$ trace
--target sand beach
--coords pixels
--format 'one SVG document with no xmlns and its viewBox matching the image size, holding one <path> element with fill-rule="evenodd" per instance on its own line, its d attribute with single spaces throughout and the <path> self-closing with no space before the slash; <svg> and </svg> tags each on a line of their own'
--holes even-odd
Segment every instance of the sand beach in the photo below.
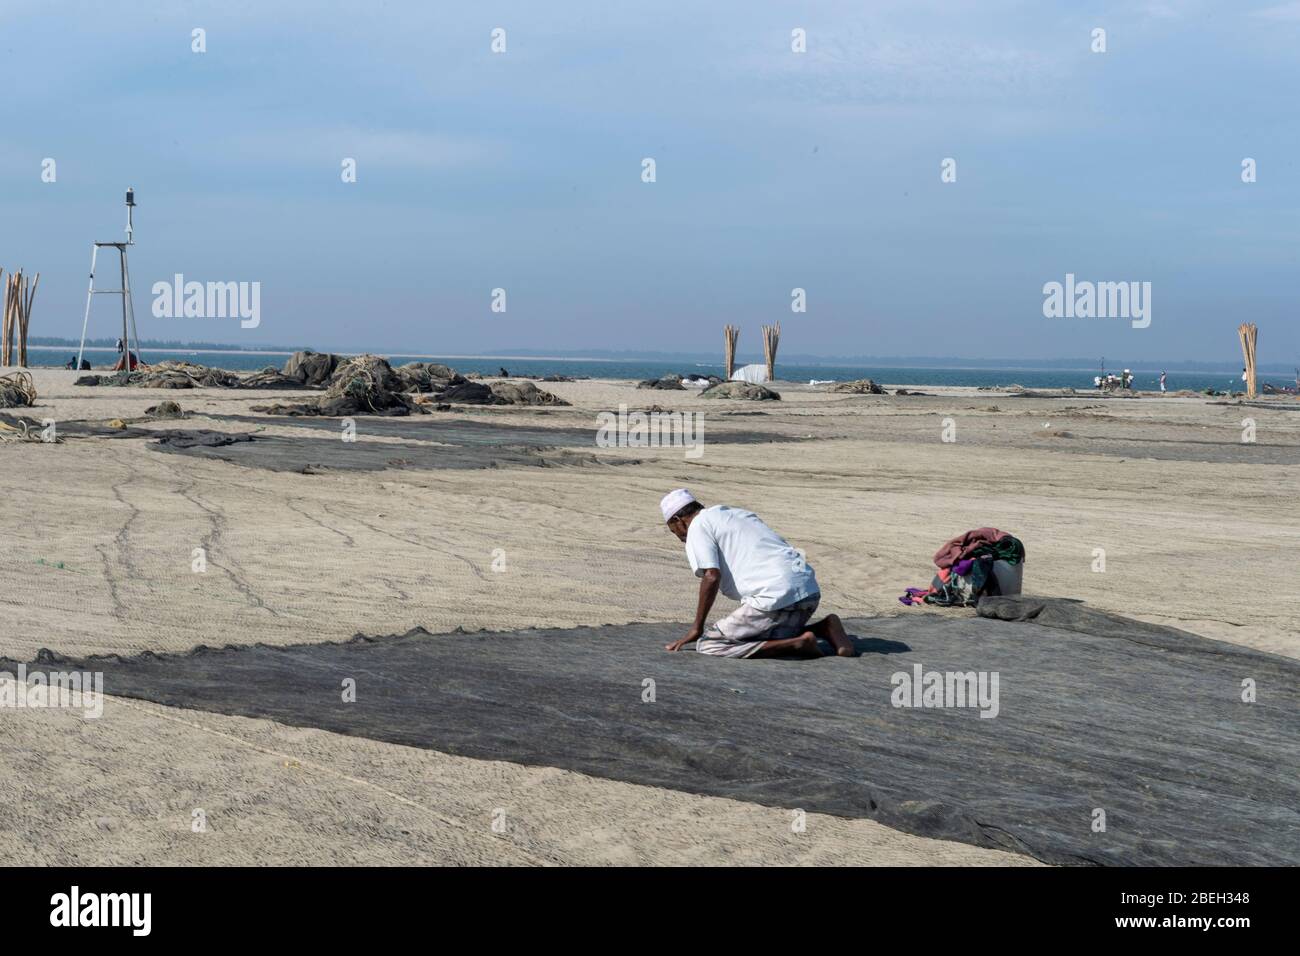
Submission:
<svg viewBox="0 0 1300 956">
<path fill-rule="evenodd" d="M 822 585 L 822 608 L 848 618 L 973 618 L 974 610 L 902 607 L 904 588 L 929 583 L 934 549 L 964 529 L 996 525 L 1026 542 L 1025 590 L 1290 660 L 1300 659 L 1300 591 L 1279 584 L 1300 539 L 1300 402 L 1284 397 L 1245 403 L 1196 397 L 1026 396 L 1005 391 L 927 387 L 924 395 L 849 395 L 806 384 L 775 382 L 781 401 L 708 400 L 691 391 L 643 391 L 627 380 L 585 380 L 541 385 L 570 405 L 535 407 L 463 406 L 407 418 L 356 417 L 353 443 L 334 419 L 293 420 L 251 410 L 302 393 L 80 387 L 71 371 L 34 369 L 37 406 L 13 411 L 64 430 L 61 442 L 7 441 L 0 445 L 7 483 L 0 658 L 33 662 L 44 648 L 64 657 L 182 655 L 201 647 L 332 644 L 421 627 L 434 634 L 690 622 L 696 583 L 656 507 L 666 490 L 686 485 L 703 501 L 749 507 L 806 554 Z M 810 813 L 804 830 L 791 831 L 791 809 L 641 784 L 606 775 L 463 756 L 319 729 L 114 695 L 110 681 L 102 719 L 63 710 L 0 711 L 0 854 L 11 863 L 990 864 L 1037 864 L 1030 855 L 902 832 L 871 820 Z M 598 446 L 599 414 L 654 407 L 703 415 L 703 448 Z M 178 451 L 155 442 L 177 428 L 249 435 L 272 457 L 253 457 L 238 444 Z M 132 421 L 168 398 L 190 414 L 183 420 Z M 1254 420 L 1254 442 L 1243 442 L 1244 419 Z M 200 808 L 207 830 L 191 827 Z"/>
</svg>

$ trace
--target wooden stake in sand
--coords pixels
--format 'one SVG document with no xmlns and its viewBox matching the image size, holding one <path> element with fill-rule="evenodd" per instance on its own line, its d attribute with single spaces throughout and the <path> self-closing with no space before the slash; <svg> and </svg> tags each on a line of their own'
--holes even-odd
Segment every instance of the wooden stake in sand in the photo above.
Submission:
<svg viewBox="0 0 1300 956">
<path fill-rule="evenodd" d="M 3 321 L 0 327 L 0 365 L 7 366 L 13 364 L 13 348 L 15 332 L 18 338 L 17 365 L 27 367 L 27 345 L 30 314 L 40 276 L 39 272 L 32 280 L 24 276 L 21 270 L 6 279 L 3 306 Z"/>
<path fill-rule="evenodd" d="M 763 341 L 767 375 L 769 381 L 775 381 L 775 364 L 780 334 L 780 323 L 773 326 L 762 326 Z"/>
<path fill-rule="evenodd" d="M 12 274 L 5 279 L 3 306 L 3 324 L 0 330 L 0 365 L 8 367 L 12 364 L 17 297 L 16 276 Z"/>
<path fill-rule="evenodd" d="M 31 283 L 20 319 L 19 338 L 19 351 L 20 365 L 25 368 L 28 364 L 27 350 L 29 322 L 35 295 L 39 285 L 40 274 L 36 273 Z"/>
<path fill-rule="evenodd" d="M 1253 323 L 1245 323 L 1239 326 L 1238 331 L 1242 349 L 1246 372 L 1247 399 L 1255 399 L 1257 394 L 1256 359 L 1257 326 Z"/>
<path fill-rule="evenodd" d="M 729 324 L 724 327 L 725 378 L 729 381 L 734 371 L 735 349 L 739 332 L 739 327 Z"/>
<path fill-rule="evenodd" d="M 2 325 L 0 323 L 0 367 L 8 366 L 10 362 L 10 356 L 12 345 L 12 330 L 10 324 L 10 286 L 7 279 L 4 288 Z M 0 276 L 3 276 L 3 270 L 0 268 Z"/>
</svg>

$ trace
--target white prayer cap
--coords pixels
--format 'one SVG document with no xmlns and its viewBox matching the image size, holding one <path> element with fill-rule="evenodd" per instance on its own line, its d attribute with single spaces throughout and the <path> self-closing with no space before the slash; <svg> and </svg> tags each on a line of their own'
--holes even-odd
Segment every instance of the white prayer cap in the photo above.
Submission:
<svg viewBox="0 0 1300 956">
<path fill-rule="evenodd" d="M 682 508 L 696 501 L 695 497 L 686 489 L 680 488 L 669 492 L 661 501 L 660 505 L 665 523 L 672 519 Z"/>
</svg>

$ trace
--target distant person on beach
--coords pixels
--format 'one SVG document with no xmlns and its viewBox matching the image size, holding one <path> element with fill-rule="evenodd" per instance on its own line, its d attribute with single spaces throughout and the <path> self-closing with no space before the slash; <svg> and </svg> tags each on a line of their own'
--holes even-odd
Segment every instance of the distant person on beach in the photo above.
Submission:
<svg viewBox="0 0 1300 956">
<path fill-rule="evenodd" d="M 725 657 L 823 656 L 816 638 L 827 638 L 838 656 L 852 656 L 855 650 L 838 617 L 832 614 L 815 623 L 808 624 L 820 601 L 820 590 L 813 569 L 800 554 L 752 512 L 722 505 L 705 508 L 685 489 L 675 489 L 662 498 L 661 511 L 668 528 L 686 545 L 686 554 L 693 571 L 701 579 L 694 623 L 685 637 L 665 646 L 673 652 L 695 641 L 699 653 Z M 734 612 L 705 629 L 705 622 L 719 592 L 741 604 Z"/>
<path fill-rule="evenodd" d="M 128 369 L 127 363 L 129 357 L 129 369 L 133 371 L 137 368 L 138 362 L 137 356 L 133 353 L 128 351 L 122 339 L 119 338 L 116 343 L 116 347 L 119 354 L 118 362 L 113 366 L 113 371 L 120 371 Z"/>
<path fill-rule="evenodd" d="M 1162 394 L 1167 391 L 1167 375 L 1165 371 L 1162 371 L 1159 378 L 1159 388 Z"/>
</svg>

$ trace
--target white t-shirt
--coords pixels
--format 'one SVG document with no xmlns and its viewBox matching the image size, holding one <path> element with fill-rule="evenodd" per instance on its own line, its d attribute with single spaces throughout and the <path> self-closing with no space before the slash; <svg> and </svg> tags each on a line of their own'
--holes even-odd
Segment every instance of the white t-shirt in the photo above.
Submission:
<svg viewBox="0 0 1300 956">
<path fill-rule="evenodd" d="M 721 572 L 720 589 L 725 596 L 761 610 L 780 610 L 819 593 L 819 586 L 812 568 L 801 555 L 752 512 L 725 506 L 714 506 L 697 513 L 689 527 L 685 548 L 692 570 L 700 577 L 705 569 L 716 568 Z"/>
</svg>

